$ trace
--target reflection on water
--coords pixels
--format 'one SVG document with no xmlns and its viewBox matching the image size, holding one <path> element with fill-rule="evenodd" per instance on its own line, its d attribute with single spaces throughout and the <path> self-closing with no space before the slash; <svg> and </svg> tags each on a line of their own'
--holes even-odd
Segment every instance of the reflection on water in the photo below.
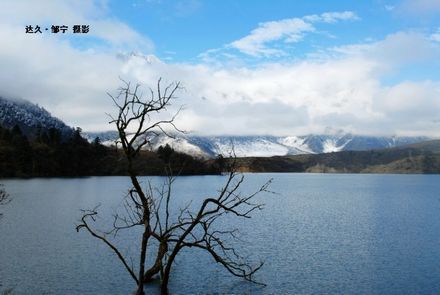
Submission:
<svg viewBox="0 0 440 295">
<path fill-rule="evenodd" d="M 273 189 L 278 195 L 268 194 L 259 197 L 266 207 L 249 220 L 234 220 L 232 226 L 239 228 L 243 242 L 238 246 L 254 260 L 265 260 L 265 264 L 256 277 L 268 285 L 262 288 L 233 277 L 220 267 L 205 253 L 190 249 L 184 251 L 177 261 L 170 283 L 171 294 L 353 294 L 440 294 L 440 175 L 333 175 L 311 174 L 248 174 L 243 189 L 249 191 L 264 183 L 269 178 L 274 177 Z M 0 222 L 0 289 L 14 288 L 15 294 L 126 294 L 135 289 L 135 284 L 108 248 L 85 232 L 76 233 L 75 227 L 81 214 L 80 208 L 91 208 L 101 202 L 101 217 L 108 217 L 121 203 L 122 197 L 130 182 L 124 177 L 94 177 L 90 178 L 56 179 L 2 180 L 14 201 L 2 209 L 5 215 Z M 181 205 L 192 199 L 194 204 L 215 193 L 225 179 L 219 176 L 198 176 L 178 178 L 174 189 L 176 203 Z M 133 232 L 121 237 L 120 244 L 126 253 L 136 253 L 139 235 Z M 158 288 L 154 284 L 147 287 L 150 294 L 157 294 Z M 161 183 L 161 177 L 155 177 L 154 182 Z"/>
</svg>

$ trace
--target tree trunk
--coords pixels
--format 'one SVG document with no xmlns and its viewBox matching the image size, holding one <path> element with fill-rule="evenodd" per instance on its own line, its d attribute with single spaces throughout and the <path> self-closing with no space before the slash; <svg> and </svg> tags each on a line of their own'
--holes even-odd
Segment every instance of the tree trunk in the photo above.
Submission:
<svg viewBox="0 0 440 295">
<path fill-rule="evenodd" d="M 149 219 L 145 219 L 144 230 L 144 232 L 142 236 L 141 248 L 140 263 L 139 271 L 138 284 L 138 289 L 136 293 L 136 295 L 144 295 L 143 286 L 144 288 L 144 275 L 145 267 L 146 253 L 148 241 L 150 234 L 150 230 Z"/>
<path fill-rule="evenodd" d="M 153 280 L 153 276 L 159 273 L 163 267 L 162 262 L 165 255 L 168 251 L 168 245 L 166 241 L 161 241 L 159 245 L 156 260 L 153 266 L 145 272 L 143 280 L 145 284 L 146 283 L 150 282 Z"/>
<path fill-rule="evenodd" d="M 175 248 L 174 250 L 169 257 L 166 264 L 163 274 L 161 285 L 161 295 L 168 295 L 168 286 L 171 267 L 176 256 L 180 249 L 179 250 L 175 250 L 179 248 Z"/>
</svg>

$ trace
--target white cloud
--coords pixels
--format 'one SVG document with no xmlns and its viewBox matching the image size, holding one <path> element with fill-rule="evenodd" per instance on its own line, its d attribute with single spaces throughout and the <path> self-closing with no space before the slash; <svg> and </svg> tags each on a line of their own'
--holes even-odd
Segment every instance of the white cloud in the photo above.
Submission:
<svg viewBox="0 0 440 295">
<path fill-rule="evenodd" d="M 384 88 L 381 97 L 380 101 L 377 101 L 378 107 L 386 112 L 390 115 L 394 115 L 403 116 L 403 119 L 412 117 L 416 114 L 422 117 L 431 118 L 436 116 L 440 107 L 440 101 L 439 97 L 440 93 L 440 83 L 431 81 L 413 82 L 405 81 L 391 87 Z"/>
<path fill-rule="evenodd" d="M 345 11 L 343 12 L 328 12 L 317 15 L 311 15 L 300 18 L 293 18 L 276 21 L 272 21 L 260 23 L 257 28 L 251 31 L 250 34 L 242 38 L 231 43 L 229 47 L 237 49 L 243 53 L 256 57 L 261 56 L 279 56 L 284 55 L 283 50 L 269 47 L 269 43 L 277 41 L 281 41 L 287 43 L 293 43 L 301 41 L 306 33 L 315 31 L 316 30 L 312 23 L 320 22 L 329 23 L 334 23 L 338 21 L 355 20 L 359 19 L 355 13 L 350 11 Z"/>
<path fill-rule="evenodd" d="M 103 110 L 109 110 L 104 89 L 111 89 L 119 83 L 118 76 L 123 62 L 115 58 L 113 54 L 94 53 L 93 51 L 81 51 L 71 47 L 68 42 L 62 42 L 56 38 L 47 38 L 37 35 L 27 36 L 20 29 L 8 28 L 3 27 L 0 33 L 0 40 L 9 40 L 0 49 L 0 63 L 2 67 L 0 74 L 0 96 L 12 98 L 23 98 L 39 104 L 50 110 L 57 116 L 74 126 L 99 124 L 101 129 L 106 119 Z"/>
<path fill-rule="evenodd" d="M 346 11 L 342 12 L 326 12 L 319 15 L 313 15 L 305 16 L 303 19 L 307 21 L 314 22 L 316 22 L 335 23 L 339 21 L 358 20 L 360 19 L 354 12 L 350 11 Z"/>
<path fill-rule="evenodd" d="M 148 63 L 140 58 L 130 61 L 125 70 L 130 73 L 135 73 L 134 78 L 148 84 L 153 83 L 158 76 L 167 77 L 171 80 L 181 80 L 185 86 L 186 92 L 180 93 L 182 102 L 188 107 L 179 123 L 183 128 L 205 134 L 271 134 L 286 135 L 323 132 L 329 127 L 349 131 L 360 134 L 440 135 L 434 123 L 440 116 L 440 83 L 435 81 L 400 82 L 390 86 L 382 85 L 381 80 L 386 70 L 423 59 L 419 52 L 414 55 L 403 52 L 401 56 L 391 59 L 390 53 L 394 47 L 404 44 L 407 46 L 406 51 L 415 53 L 426 45 L 419 42 L 419 35 L 401 32 L 389 36 L 383 40 L 365 45 L 352 46 L 351 50 L 334 57 L 330 55 L 323 61 L 308 60 L 292 63 L 262 65 L 255 68 L 241 67 L 214 67 L 203 65 Z M 433 57 L 432 52 L 422 51 L 429 57 Z M 425 36 L 424 42 L 430 42 Z"/>
<path fill-rule="evenodd" d="M 438 42 L 440 42 L 440 28 L 438 28 L 437 32 L 432 34 L 430 37 L 431 40 Z"/>
<path fill-rule="evenodd" d="M 380 110 L 386 117 L 380 121 L 388 129 L 394 130 L 395 133 L 407 135 L 429 135 L 439 137 L 438 127 L 440 106 L 440 82 L 427 80 L 425 81 L 415 82 L 405 81 L 389 87 L 384 87 L 374 101 L 375 107 Z"/>
<path fill-rule="evenodd" d="M 0 96 L 12 98 L 23 98 L 40 104 L 71 125 L 94 129 L 108 128 L 105 123 L 107 119 L 104 112 L 112 109 L 105 92 L 119 84 L 118 76 L 124 62 L 115 56 L 118 50 L 136 49 L 148 52 L 152 50 L 152 42 L 125 24 L 109 16 L 106 1 L 67 1 L 45 0 L 36 2 L 26 1 L 0 1 L 0 39 L 2 43 L 0 50 Z M 59 25 L 90 24 L 90 32 L 82 36 L 70 34 L 62 35 L 43 32 L 42 34 L 25 34 L 25 25 L 49 26 L 53 24 Z M 99 40 L 101 45 L 78 48 L 71 44 L 80 41 L 75 38 L 88 38 L 91 42 Z"/>
<path fill-rule="evenodd" d="M 397 11 L 401 13 L 416 15 L 428 15 L 432 14 L 434 15 L 439 12 L 440 12 L 440 1 L 438 0 L 404 0 L 401 4 L 397 6 Z"/>
<path fill-rule="evenodd" d="M 266 22 L 262 23 L 247 36 L 231 43 L 230 46 L 235 48 L 248 55 L 257 56 L 282 55 L 283 51 L 267 47 L 266 44 L 273 41 L 282 40 L 286 42 L 297 42 L 302 40 L 304 32 L 313 31 L 314 27 L 310 24 L 299 18 L 295 18 L 291 19 L 283 19 L 285 20 Z"/>
<path fill-rule="evenodd" d="M 385 10 L 390 11 L 394 11 L 395 10 L 395 6 L 393 5 L 385 5 Z"/>
<path fill-rule="evenodd" d="M 408 52 L 415 52 L 427 45 L 409 40 L 420 40 L 412 33 L 397 33 L 375 43 L 347 46 L 335 56 L 330 55 L 320 61 L 306 60 L 290 63 L 277 63 L 248 67 L 213 66 L 205 64 L 168 64 L 153 56 L 127 55 L 116 56 L 112 54 L 78 50 L 56 39 L 30 38 L 24 34 L 2 31 L 0 37 L 15 40 L 0 48 L 0 63 L 3 67 L 0 73 L 0 96 L 21 97 L 39 103 L 73 126 L 80 126 L 87 130 L 98 130 L 109 129 L 105 112 L 112 112 L 112 105 L 105 93 L 114 91 L 121 84 L 117 77 L 154 86 L 158 77 L 164 77 L 164 83 L 176 80 L 182 81 L 185 89 L 178 93 L 179 98 L 174 105 L 185 105 L 185 109 L 178 120 L 178 127 L 201 134 L 258 134 L 291 135 L 323 132 L 329 127 L 361 134 L 419 134 L 439 136 L 435 122 L 440 119 L 440 85 L 439 81 L 402 82 L 387 86 L 380 84 L 385 68 L 394 68 L 409 61 L 420 60 L 421 56 L 402 53 L 401 57 L 390 59 L 388 54 L 399 44 L 406 44 Z M 403 42 L 404 37 L 410 39 Z"/>
<path fill-rule="evenodd" d="M 395 68 L 403 65 L 414 64 L 440 58 L 440 49 L 439 45 L 432 42 L 433 38 L 417 32 L 406 32 L 404 31 L 391 34 L 387 36 L 382 40 L 374 42 L 370 42 L 361 44 L 355 44 L 333 48 L 332 50 L 345 56 L 355 56 L 364 58 L 373 59 L 380 63 L 382 69 L 395 69 Z"/>
<path fill-rule="evenodd" d="M 102 0 L 86 1 L 65 0 L 65 1 L 52 0 L 32 1 L 18 1 L 6 0 L 0 2 L 0 24 L 10 26 L 21 29 L 20 35 L 23 33 L 26 25 L 45 27 L 49 27 L 52 25 L 66 25 L 70 27 L 77 24 L 84 25 L 89 25 L 90 29 L 89 33 L 82 35 L 75 35 L 74 38 L 96 38 L 106 43 L 106 45 L 121 49 L 134 49 L 149 52 L 153 51 L 154 44 L 146 37 L 141 35 L 124 23 L 109 16 L 108 13 L 107 1 Z"/>
<path fill-rule="evenodd" d="M 117 55 L 113 47 L 118 48 L 118 43 L 130 42 L 111 38 L 111 33 L 114 28 L 133 33 L 131 39 L 136 39 L 136 32 L 126 25 L 106 16 L 105 5 L 99 2 L 74 13 L 58 1 L 53 1 L 51 5 L 58 5 L 66 19 L 79 19 L 99 21 L 104 24 L 98 36 L 110 44 L 105 50 L 93 49 L 79 49 L 66 40 L 49 34 L 29 35 L 23 33 L 23 23 L 44 21 L 46 12 L 27 13 L 23 20 L 14 20 L 4 12 L 0 12 L 0 39 L 5 41 L 0 48 L 0 96 L 24 98 L 40 104 L 72 126 L 80 126 L 87 130 L 105 130 L 110 128 L 105 112 L 112 112 L 112 105 L 105 92 L 113 92 L 120 85 L 119 76 L 127 80 L 143 82 L 154 87 L 158 77 L 164 77 L 164 82 L 177 80 L 182 82 L 185 87 L 174 104 L 187 106 L 178 120 L 179 127 L 202 134 L 258 134 L 291 135 L 322 132 L 328 127 L 364 134 L 419 134 L 440 136 L 437 125 L 440 118 L 440 82 L 435 80 L 398 82 L 391 85 L 383 85 L 381 81 L 386 73 L 407 64 L 439 60 L 439 45 L 432 37 L 412 32 L 398 32 L 378 41 L 335 48 L 327 52 L 320 60 L 308 59 L 298 61 L 255 65 L 251 67 L 241 64 L 206 64 L 166 63 L 152 56 L 130 55 Z M 248 44 L 260 46 L 256 54 L 273 49 L 267 46 L 269 40 L 293 41 L 297 35 L 305 34 L 307 25 L 354 17 L 344 13 L 336 15 L 319 15 L 308 21 L 300 20 L 263 26 L 248 40 Z M 72 5 L 76 2 L 63 2 Z"/>
<path fill-rule="evenodd" d="M 130 50 L 138 50 L 144 52 L 151 52 L 154 47 L 153 42 L 144 36 L 135 31 L 127 25 L 118 21 L 112 20 L 97 20 L 95 21 L 90 21 L 90 26 L 92 31 L 91 36 L 95 36 L 102 39 L 106 41 L 117 48 L 121 49 Z"/>
</svg>

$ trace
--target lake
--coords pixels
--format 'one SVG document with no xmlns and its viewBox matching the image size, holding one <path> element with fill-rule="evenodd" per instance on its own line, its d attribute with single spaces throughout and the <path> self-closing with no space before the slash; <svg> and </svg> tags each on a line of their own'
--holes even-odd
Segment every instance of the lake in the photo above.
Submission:
<svg viewBox="0 0 440 295">
<path fill-rule="evenodd" d="M 271 189 L 278 194 L 260 194 L 257 199 L 266 205 L 263 211 L 255 212 L 252 219 L 235 219 L 225 222 L 224 226 L 239 227 L 241 240 L 236 246 L 254 261 L 264 260 L 265 264 L 255 277 L 267 287 L 260 287 L 233 277 L 203 252 L 190 249 L 182 253 L 174 267 L 170 283 L 170 294 L 440 294 L 440 175 L 284 174 L 246 174 L 242 190 L 249 193 L 270 178 L 274 179 Z M 0 208 L 4 215 L 0 222 L 0 290 L 13 288 L 15 294 L 129 294 L 135 290 L 134 282 L 112 252 L 101 242 L 84 231 L 77 233 L 75 227 L 81 215 L 80 208 L 90 209 L 101 202 L 100 212 L 102 225 L 110 220 L 110 214 L 120 206 L 123 195 L 129 187 L 128 177 L 89 177 L 91 178 L 5 179 L 0 181 L 13 199 L 11 203 Z M 179 177 L 174 187 L 176 203 L 182 205 L 191 200 L 195 207 L 204 197 L 214 196 L 225 180 L 222 176 Z M 139 238 L 135 231 L 121 235 L 118 241 L 125 253 L 136 253 Z M 157 294 L 157 284 L 146 287 L 150 294 Z M 162 177 L 152 177 L 152 183 L 162 183 Z"/>
</svg>

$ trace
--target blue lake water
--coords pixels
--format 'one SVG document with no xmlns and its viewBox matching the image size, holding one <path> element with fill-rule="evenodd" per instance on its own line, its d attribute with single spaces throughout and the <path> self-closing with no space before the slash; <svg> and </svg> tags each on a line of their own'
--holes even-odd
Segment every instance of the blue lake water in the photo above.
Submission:
<svg viewBox="0 0 440 295">
<path fill-rule="evenodd" d="M 257 199 L 266 205 L 264 210 L 255 213 L 252 219 L 225 221 L 224 226 L 239 227 L 241 240 L 235 245 L 253 261 L 264 260 L 265 264 L 255 278 L 265 283 L 266 287 L 255 286 L 232 276 L 219 266 L 205 253 L 192 249 L 182 253 L 173 269 L 170 284 L 170 294 L 440 294 L 440 175 L 360 175 L 338 174 L 246 174 L 242 190 L 249 193 L 270 178 L 275 179 L 270 189 L 278 194 L 260 194 Z M 14 294 L 131 294 L 135 288 L 134 283 L 109 248 L 85 232 L 76 233 L 75 227 L 81 215 L 80 208 L 92 208 L 101 202 L 102 223 L 108 221 L 111 213 L 120 206 L 122 197 L 130 185 L 127 177 L 90 177 L 92 178 L 56 179 L 1 180 L 13 201 L 0 209 L 4 215 L 0 222 L 0 291 L 13 287 Z M 174 186 L 176 203 L 181 205 L 192 199 L 194 207 L 205 197 L 214 195 L 226 179 L 220 176 L 179 177 Z M 125 254 L 136 254 L 139 236 L 134 231 L 120 236 L 118 242 Z M 157 284 L 147 287 L 149 294 L 158 294 Z M 152 177 L 153 183 L 161 183 L 163 178 Z"/>
</svg>

